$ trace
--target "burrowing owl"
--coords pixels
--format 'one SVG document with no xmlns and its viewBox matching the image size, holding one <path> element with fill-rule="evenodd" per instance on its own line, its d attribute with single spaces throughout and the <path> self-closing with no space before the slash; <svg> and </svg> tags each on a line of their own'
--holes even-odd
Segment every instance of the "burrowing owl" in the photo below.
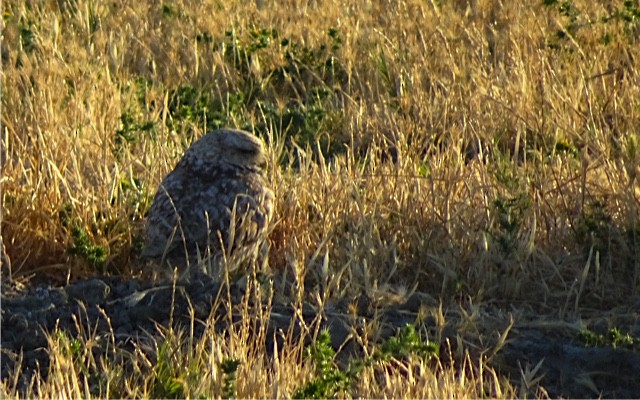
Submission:
<svg viewBox="0 0 640 400">
<path fill-rule="evenodd" d="M 254 243 L 263 236 L 272 217 L 274 194 L 266 185 L 264 174 L 266 159 L 261 141 L 251 134 L 240 130 L 222 129 L 208 133 L 190 146 L 176 166 L 163 180 L 155 195 L 147 220 L 145 248 L 142 256 L 160 261 L 163 265 L 167 261 L 174 266 L 183 267 L 193 265 L 201 258 L 244 247 Z"/>
</svg>

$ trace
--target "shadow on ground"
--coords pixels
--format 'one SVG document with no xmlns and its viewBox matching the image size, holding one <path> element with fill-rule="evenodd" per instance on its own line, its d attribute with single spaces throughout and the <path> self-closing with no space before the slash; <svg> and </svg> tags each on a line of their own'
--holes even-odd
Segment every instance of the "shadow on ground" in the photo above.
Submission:
<svg viewBox="0 0 640 400">
<path fill-rule="evenodd" d="M 112 332 L 121 344 L 155 332 L 157 323 L 161 325 L 188 323 L 191 311 L 197 320 L 205 320 L 213 315 L 233 315 L 232 319 L 241 318 L 227 306 L 240 304 L 245 295 L 243 289 L 233 285 L 226 287 L 204 275 L 187 283 L 153 285 L 142 281 L 113 278 L 101 278 L 79 281 L 64 287 L 41 286 L 22 292 L 2 291 L 1 379 L 9 379 L 18 362 L 22 362 L 22 381 L 26 386 L 36 369 L 45 377 L 48 369 L 47 339 L 45 333 L 60 329 L 75 338 L 81 329 L 107 334 Z M 637 397 L 640 390 L 640 352 L 606 347 L 584 348 L 576 339 L 579 326 L 577 322 L 539 320 L 523 314 L 507 314 L 497 310 L 482 310 L 483 319 L 496 335 L 513 320 L 506 342 L 490 361 L 491 365 L 528 393 L 536 388 L 522 388 L 526 381 L 522 376 L 542 362 L 535 375 L 542 378 L 539 383 L 551 397 L 586 398 L 590 397 L 621 398 Z M 300 328 L 295 318 L 302 318 L 308 323 L 321 318 L 322 324 L 330 329 L 332 344 L 336 349 L 348 341 L 354 325 L 376 318 L 382 327 L 379 340 L 383 340 L 393 335 L 397 329 L 421 320 L 418 316 L 428 297 L 415 292 L 404 303 L 376 310 L 365 298 L 359 301 L 356 314 L 339 305 L 319 311 L 310 305 L 302 305 L 302 312 L 288 304 L 271 304 L 270 321 L 260 321 L 268 324 L 269 332 L 285 331 L 293 324 L 298 333 Z M 447 316 L 447 327 L 440 330 L 442 342 L 456 343 L 455 317 Z M 638 314 L 633 314 L 624 322 L 631 332 L 639 330 Z M 436 328 L 434 318 L 423 318 L 419 327 L 433 333 Z M 348 343 L 340 350 L 345 354 L 357 354 L 355 343 Z M 217 329 L 224 330 L 230 319 L 219 318 Z M 270 334 L 274 339 L 280 335 Z"/>
</svg>

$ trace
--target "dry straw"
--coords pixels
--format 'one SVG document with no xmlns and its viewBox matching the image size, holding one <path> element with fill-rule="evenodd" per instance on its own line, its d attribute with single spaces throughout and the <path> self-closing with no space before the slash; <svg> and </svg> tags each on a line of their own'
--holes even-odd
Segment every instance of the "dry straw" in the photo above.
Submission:
<svg viewBox="0 0 640 400">
<path fill-rule="evenodd" d="M 449 305 L 466 298 L 477 304 L 524 305 L 542 314 L 568 316 L 632 306 L 640 285 L 639 224 L 640 104 L 638 26 L 618 2 L 573 1 L 568 9 L 546 2 L 333 1 L 175 2 L 25 2 L 9 0 L 3 6 L 2 86 L 3 198 L 2 236 L 17 278 L 31 275 L 59 282 L 100 273 L 136 275 L 142 224 L 152 193 L 189 144 L 215 123 L 254 130 L 265 138 L 269 155 L 268 178 L 276 196 L 277 223 L 270 235 L 269 268 L 304 285 L 304 296 L 322 295 L 337 299 L 365 292 L 374 297 L 420 290 Z M 362 397 L 478 397 L 478 375 L 469 383 L 446 369 L 438 378 L 419 368 L 420 378 L 388 377 L 383 390 L 374 371 L 363 375 Z M 305 374 L 305 367 L 291 371 L 296 361 L 281 359 L 280 364 L 245 381 L 237 394 L 249 397 L 291 395 L 290 385 L 278 388 L 283 375 L 292 380 Z M 35 387 L 30 395 L 84 397 L 82 382 L 51 382 Z M 72 255 L 74 226 L 86 234 L 91 245 L 106 251 L 94 266 L 83 253 Z M 180 86 L 209 101 L 191 117 L 175 103 Z M 192 355 L 206 365 L 208 357 L 237 354 L 238 344 L 213 341 L 203 352 Z M 127 398 L 150 395 L 143 384 L 120 393 Z M 495 377 L 493 396 L 513 396 Z M 64 356 L 52 342 L 55 358 Z"/>
</svg>

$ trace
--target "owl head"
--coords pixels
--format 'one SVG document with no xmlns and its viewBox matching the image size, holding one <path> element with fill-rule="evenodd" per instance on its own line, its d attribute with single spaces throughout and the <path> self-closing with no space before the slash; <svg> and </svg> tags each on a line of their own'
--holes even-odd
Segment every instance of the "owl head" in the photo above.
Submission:
<svg viewBox="0 0 640 400">
<path fill-rule="evenodd" d="M 245 131 L 232 129 L 220 129 L 208 133 L 191 145 L 183 157 L 191 162 L 205 168 L 209 165 L 225 165 L 245 169 L 260 170 L 264 170 L 266 166 L 266 158 L 262 142 L 255 136 Z"/>
</svg>

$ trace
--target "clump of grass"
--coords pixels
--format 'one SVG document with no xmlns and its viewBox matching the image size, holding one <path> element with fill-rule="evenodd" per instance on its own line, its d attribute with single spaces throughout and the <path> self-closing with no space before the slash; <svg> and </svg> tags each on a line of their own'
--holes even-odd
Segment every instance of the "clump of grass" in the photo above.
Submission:
<svg viewBox="0 0 640 400">
<path fill-rule="evenodd" d="M 166 341 L 160 345 L 156 363 L 153 368 L 154 381 L 152 385 L 152 396 L 155 398 L 185 398 L 185 386 L 188 386 L 190 380 L 183 365 L 176 363 L 173 352 L 179 351 L 179 349 L 172 349 L 169 342 Z"/>
</svg>

